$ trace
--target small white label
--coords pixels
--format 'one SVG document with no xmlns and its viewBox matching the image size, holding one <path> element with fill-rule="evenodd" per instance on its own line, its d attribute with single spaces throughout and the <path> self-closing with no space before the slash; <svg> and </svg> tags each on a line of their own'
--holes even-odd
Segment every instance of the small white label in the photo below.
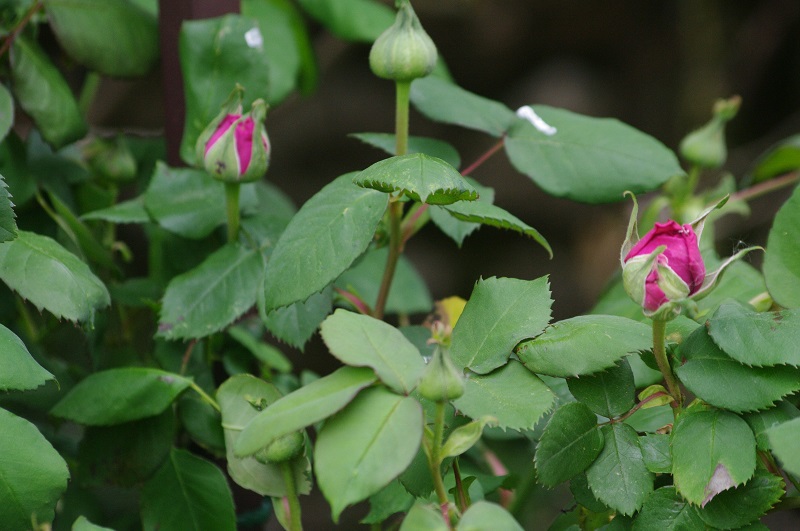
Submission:
<svg viewBox="0 0 800 531">
<path fill-rule="evenodd" d="M 246 32 L 244 36 L 247 44 L 250 48 L 256 48 L 261 49 L 263 46 L 263 37 L 258 27 L 254 27 Z"/>
<path fill-rule="evenodd" d="M 527 106 L 520 107 L 516 112 L 517 116 L 528 121 L 539 131 L 546 135 L 551 136 L 557 133 L 557 128 L 548 124 L 534 111 L 532 107 L 525 105 Z"/>
</svg>

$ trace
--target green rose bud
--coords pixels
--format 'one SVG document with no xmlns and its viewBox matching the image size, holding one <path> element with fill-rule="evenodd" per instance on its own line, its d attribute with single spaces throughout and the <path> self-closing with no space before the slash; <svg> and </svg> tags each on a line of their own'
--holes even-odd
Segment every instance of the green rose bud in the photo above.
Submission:
<svg viewBox="0 0 800 531">
<path fill-rule="evenodd" d="M 451 361 L 448 351 L 438 345 L 422 376 L 417 389 L 423 397 L 433 401 L 438 402 L 456 399 L 463 395 L 465 388 L 464 377 Z"/>
<path fill-rule="evenodd" d="M 268 167 L 270 152 L 270 144 L 264 127 L 267 105 L 261 98 L 253 103 L 250 113 L 243 115 L 241 103 L 243 91 L 242 87 L 237 85 L 218 116 L 211 122 L 198 139 L 196 147 L 198 160 L 202 161 L 206 170 L 218 180 L 237 183 L 254 181 L 262 178 Z"/>
<path fill-rule="evenodd" d="M 270 463 L 280 463 L 291 460 L 301 454 L 304 448 L 305 443 L 303 431 L 296 431 L 278 438 L 255 454 L 254 457 L 260 462 L 265 464 Z"/>
<path fill-rule="evenodd" d="M 725 124 L 733 118 L 738 111 L 741 101 L 741 97 L 735 96 L 727 100 L 719 100 L 715 103 L 711 120 L 705 125 L 686 136 L 680 144 L 680 152 L 683 158 L 692 163 L 704 168 L 716 168 L 723 165 L 727 157 L 727 152 L 725 140 Z"/>
<path fill-rule="evenodd" d="M 378 77 L 400 81 L 409 82 L 417 78 L 424 77 L 431 73 L 437 63 L 437 51 L 434 43 L 422 27 L 412 7 L 408 1 L 403 1 L 400 5 L 395 22 L 377 38 L 370 51 L 369 60 L 371 69 Z"/>
</svg>

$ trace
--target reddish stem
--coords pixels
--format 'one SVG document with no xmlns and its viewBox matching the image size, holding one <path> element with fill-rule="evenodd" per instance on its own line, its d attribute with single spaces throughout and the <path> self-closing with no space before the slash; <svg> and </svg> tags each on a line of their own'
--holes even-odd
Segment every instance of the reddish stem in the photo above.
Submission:
<svg viewBox="0 0 800 531">
<path fill-rule="evenodd" d="M 800 179 L 800 172 L 794 171 L 760 183 L 735 193 L 731 197 L 732 200 L 741 200 L 746 201 L 792 184 Z"/>
<path fill-rule="evenodd" d="M 0 57 L 8 51 L 20 32 L 27 26 L 34 14 L 42 8 L 42 4 L 38 1 L 31 6 L 19 22 L 10 32 L 0 48 Z"/>
<path fill-rule="evenodd" d="M 461 171 L 461 175 L 465 176 L 470 174 L 487 160 L 504 146 L 505 136 L 503 136 L 499 141 L 483 154 L 474 162 L 468 167 Z"/>
<path fill-rule="evenodd" d="M 349 302 L 362 314 L 367 315 L 371 315 L 372 311 L 369 306 L 364 301 L 354 294 L 340 288 L 335 288 L 335 291 L 343 298 Z"/>
</svg>

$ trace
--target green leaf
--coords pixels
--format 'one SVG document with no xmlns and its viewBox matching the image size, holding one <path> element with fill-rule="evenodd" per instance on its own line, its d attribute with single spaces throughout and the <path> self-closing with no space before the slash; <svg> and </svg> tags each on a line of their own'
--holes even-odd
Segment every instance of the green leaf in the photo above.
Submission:
<svg viewBox="0 0 800 531">
<path fill-rule="evenodd" d="M 578 402 L 571 402 L 563 405 L 551 416 L 538 443 L 535 456 L 535 464 L 539 480 L 544 486 L 553 487 L 569 479 L 587 469 L 597 458 L 604 446 L 604 438 L 597 426 L 597 418 L 586 406 Z"/>
<path fill-rule="evenodd" d="M 377 191 L 360 188 L 352 183 L 353 174 L 345 174 L 326 186 L 305 203 L 293 218 L 277 243 L 266 272 L 264 309 L 268 312 L 274 309 L 303 301 L 326 287 L 351 265 L 366 250 L 385 211 L 388 203 L 388 196 Z"/>
<path fill-rule="evenodd" d="M 672 462 L 669 443 L 669 435 L 657 433 L 649 433 L 639 438 L 639 443 L 645 465 L 650 472 L 657 473 L 672 473 Z"/>
<path fill-rule="evenodd" d="M 20 231 L 17 238 L 13 241 L 0 244 L 0 278 L 23 298 L 28 300 L 40 309 L 46 309 L 58 318 L 64 318 L 70 321 L 82 321 L 92 323 L 95 311 L 110 304 L 110 296 L 104 284 L 91 271 L 87 265 L 52 239 L 32 232 Z"/>
<path fill-rule="evenodd" d="M 747 303 L 753 298 L 763 294 L 766 289 L 762 275 L 751 265 L 743 261 L 738 261 L 733 263 L 726 269 L 710 294 L 698 302 L 698 308 L 701 315 L 711 315 L 721 305 L 729 302 L 733 299 L 742 303 Z M 721 262 L 710 258 L 705 258 L 706 270 L 715 270 Z"/>
<path fill-rule="evenodd" d="M 788 366 L 762 367 L 750 367 L 739 362 L 726 355 L 712 340 L 705 327 L 700 327 L 681 345 L 679 353 L 685 360 L 675 371 L 679 379 L 695 396 L 712 405 L 737 412 L 751 411 L 769 408 L 782 397 L 800 390 L 800 368 Z"/>
<path fill-rule="evenodd" d="M 797 450 L 797 441 L 800 440 L 800 418 L 796 418 L 791 420 L 770 428 L 766 432 L 773 454 L 779 459 L 782 467 L 788 472 L 795 475 L 800 475 L 800 454 Z"/>
<path fill-rule="evenodd" d="M 588 315 L 568 319 L 555 323 L 549 327 L 539 336 L 523 343 L 517 349 L 517 355 L 531 372 L 561 377 L 579 376 L 599 372 L 611 367 L 628 354 L 652 348 L 652 333 L 651 326 L 625 318 L 607 315 Z"/>
<path fill-rule="evenodd" d="M 494 531 L 523 531 L 523 529 L 511 514 L 506 509 L 499 505 L 486 501 L 481 500 L 476 502 L 468 508 L 459 521 L 458 526 L 458 531 L 484 531 L 490 529 Z"/>
<path fill-rule="evenodd" d="M 285 373 L 292 371 L 292 365 L 288 358 L 278 349 L 258 339 L 243 326 L 236 325 L 229 328 L 227 331 L 230 336 L 241 345 L 247 349 L 256 359 L 277 371 Z"/>
<path fill-rule="evenodd" d="M 360 521 L 364 524 L 378 524 L 384 521 L 394 514 L 400 512 L 407 512 L 414 503 L 415 499 L 402 485 L 398 480 L 394 480 L 385 487 L 369 498 L 370 510 L 368 514 Z"/>
<path fill-rule="evenodd" d="M 171 232 L 187 238 L 198 239 L 208 236 L 216 228 L 226 221 L 224 184 L 216 180 L 206 171 L 193 169 L 174 169 L 159 161 L 144 197 L 144 206 L 147 212 L 161 226 Z M 254 200 L 253 184 L 243 184 L 241 192 L 242 209 Z"/>
<path fill-rule="evenodd" d="M 800 340 L 800 309 L 758 313 L 741 305 L 727 303 L 719 308 L 707 325 L 710 336 L 719 347 L 732 358 L 744 364 L 757 367 L 787 364 L 796 367 L 800 366 L 800 349 L 796 348 Z"/>
<path fill-rule="evenodd" d="M 0 391 L 19 390 L 31 390 L 43 385 L 46 381 L 56 379 L 53 375 L 38 364 L 28 351 L 25 345 L 11 330 L 0 324 Z"/>
<path fill-rule="evenodd" d="M 101 243 L 87 225 L 75 215 L 67 204 L 54 193 L 48 191 L 47 195 L 56 214 L 56 222 L 70 237 L 76 244 L 82 254 L 90 262 L 114 271 L 116 266 L 110 249 Z"/>
<path fill-rule="evenodd" d="M 229 243 L 215 252 L 194 269 L 172 279 L 166 288 L 160 313 L 158 336 L 173 340 L 205 337 L 223 329 L 255 304 L 266 262 L 264 249 L 254 249 L 238 243 Z"/>
<path fill-rule="evenodd" d="M 524 339 L 538 335 L 550 320 L 550 308 L 552 303 L 547 277 L 542 277 L 532 281 L 494 277 L 478 281 L 453 331 L 450 353 L 455 364 L 481 374 L 485 374 L 506 363 L 515 345 Z"/>
<path fill-rule="evenodd" d="M 233 14 L 229 14 L 222 17 L 198 20 L 187 20 L 182 25 L 179 41 L 179 48 L 186 103 L 186 114 L 183 137 L 180 149 L 181 158 L 191 165 L 197 162 L 195 148 L 197 140 L 204 129 L 220 113 L 221 107 L 237 83 L 245 89 L 243 107 L 247 111 L 255 99 L 262 98 L 270 104 L 285 96 L 285 87 L 281 86 L 280 75 L 277 83 L 273 86 L 272 46 L 268 45 L 269 53 L 263 44 L 269 37 L 262 33 L 262 29 L 256 20 Z M 259 36 L 262 44 L 258 45 Z"/>
<path fill-rule="evenodd" d="M 469 450 L 481 438 L 484 428 L 488 425 L 496 423 L 496 419 L 490 416 L 486 416 L 481 418 L 457 427 L 451 432 L 442 446 L 440 456 L 443 459 L 460 456 Z"/>
<path fill-rule="evenodd" d="M 789 199 L 776 214 L 768 237 L 763 269 L 767 287 L 774 300 L 784 307 L 793 308 L 800 308 L 800 187 L 797 187 Z M 796 137 L 800 142 L 800 134 Z M 797 152 L 800 153 L 800 145 Z"/>
<path fill-rule="evenodd" d="M 141 508 L 142 526 L 145 531 L 233 531 L 237 528 L 232 496 L 223 473 L 211 463 L 184 450 L 173 449 L 169 457 L 160 470 L 141 489 Z"/>
<path fill-rule="evenodd" d="M 763 470 L 757 470 L 755 475 L 742 486 L 720 493 L 702 509 L 697 511 L 701 519 L 711 527 L 721 529 L 738 529 L 756 520 L 763 515 L 776 504 L 784 493 L 784 487 L 782 478 Z"/>
<path fill-rule="evenodd" d="M 384 5 L 372 0 L 298 0 L 298 2 L 307 13 L 330 30 L 333 34 L 347 41 L 372 42 L 388 27 L 394 22 L 395 16 L 394 11 Z"/>
<path fill-rule="evenodd" d="M 0 84 L 0 142 L 5 139 L 14 122 L 14 108 L 13 97 L 5 85 Z"/>
<path fill-rule="evenodd" d="M 331 506 L 334 521 L 338 521 L 339 515 L 346 506 L 365 499 L 378 491 L 401 473 L 411 462 L 421 442 L 424 419 L 419 403 L 411 397 L 401 397 L 379 387 L 374 387 L 363 392 L 346 408 L 326 422 L 317 439 L 314 456 L 315 469 L 319 487 Z"/>
<path fill-rule="evenodd" d="M 302 17 L 293 4 L 287 0 L 243 0 L 240 5 L 241 15 L 257 20 L 263 39 L 262 45 L 269 63 L 269 99 L 272 104 L 284 100 L 295 87 L 307 67 L 306 55 L 311 52 L 311 44 Z"/>
<path fill-rule="evenodd" d="M 781 141 L 772 146 L 762 155 L 756 160 L 752 171 L 753 181 L 760 182 L 800 168 L 800 134 L 796 134 Z"/>
<path fill-rule="evenodd" d="M 56 503 L 67 487 L 67 482 L 70 476 L 66 462 L 32 423 L 5 410 L 0 408 L 0 446 L 3 450 L 0 460 L 0 520 L 7 529 L 31 529 L 33 514 L 40 524 L 51 522 L 54 517 L 54 510 Z"/>
<path fill-rule="evenodd" d="M 786 401 L 780 401 L 777 406 L 767 410 L 746 414 L 744 418 L 756 436 L 757 449 L 763 451 L 768 451 L 771 449 L 766 431 L 777 425 L 795 418 L 800 417 L 800 409 Z"/>
<path fill-rule="evenodd" d="M 458 168 L 462 164 L 458 151 L 450 144 L 444 141 L 433 138 L 414 136 L 409 136 L 407 150 L 407 154 L 422 153 L 435 158 L 441 159 L 454 168 Z M 380 149 L 390 155 L 395 155 L 396 151 L 396 137 L 394 134 L 382 133 L 356 133 L 348 135 L 367 144 Z"/>
<path fill-rule="evenodd" d="M 561 109 L 538 105 L 533 107 L 537 115 L 558 131 L 549 136 L 523 119 L 518 119 L 508 132 L 505 142 L 506 153 L 516 169 L 527 175 L 546 192 L 552 195 L 590 203 L 602 203 L 622 200 L 625 190 L 638 194 L 655 189 L 672 176 L 684 174 L 674 153 L 654 138 L 614 119 L 583 116 Z"/>
<path fill-rule="evenodd" d="M 235 445 L 235 455 L 240 456 L 252 455 L 279 437 L 296 431 L 329 417 L 349 404 L 361 390 L 375 382 L 376 378 L 372 370 L 365 368 L 343 367 L 336 371 L 313 382 L 283 397 L 258 415 L 245 427 Z"/>
<path fill-rule="evenodd" d="M 536 230 L 503 209 L 495 205 L 484 202 L 475 201 L 473 202 L 461 202 L 445 206 L 444 209 L 454 217 L 462 221 L 478 223 L 503 229 L 512 230 L 533 239 L 545 248 L 552 259 L 552 249 L 546 239 Z"/>
<path fill-rule="evenodd" d="M 319 325 L 332 310 L 333 290 L 331 286 L 322 291 L 311 296 L 303 302 L 297 302 L 285 307 L 279 308 L 266 313 L 264 305 L 264 288 L 259 288 L 257 304 L 260 316 L 266 327 L 275 337 L 298 349 L 302 350 L 305 344 L 317 329 Z"/>
<path fill-rule="evenodd" d="M 676 421 L 671 436 L 674 484 L 682 496 L 693 504 L 705 505 L 722 491 L 740 485 L 752 477 L 756 465 L 755 438 L 747 423 L 740 417 L 727 411 L 690 409 L 683 412 Z"/>
<path fill-rule="evenodd" d="M 518 361 L 510 360 L 507 364 L 485 375 L 468 374 L 465 381 L 466 387 L 464 395 L 454 401 L 455 407 L 462 413 L 473 419 L 489 416 L 496 418 L 499 427 L 523 430 L 533 429 L 536 424 L 554 405 L 556 395 L 539 378 L 525 369 Z"/>
<path fill-rule="evenodd" d="M 10 241 L 16 238 L 18 233 L 13 206 L 6 182 L 2 175 L 0 175 L 0 243 Z"/>
<path fill-rule="evenodd" d="M 400 192 L 416 201 L 436 205 L 450 204 L 459 201 L 475 201 L 479 194 L 454 168 L 443 160 L 420 153 L 414 153 L 390 158 L 375 163 L 355 176 L 353 182 L 359 186 L 373 189 L 388 193 Z"/>
<path fill-rule="evenodd" d="M 144 196 L 140 196 L 136 198 L 116 204 L 110 207 L 92 211 L 82 215 L 80 219 L 87 220 L 98 220 L 107 221 L 118 224 L 135 223 L 137 224 L 150 222 L 150 218 L 144 205 Z"/>
<path fill-rule="evenodd" d="M 424 280 L 405 257 L 401 255 L 396 267 L 385 310 L 390 314 L 403 313 L 407 314 L 422 313 L 429 313 L 433 307 L 433 301 Z M 368 251 L 349 269 L 342 274 L 336 281 L 336 287 L 355 294 L 362 300 L 372 307 L 376 304 L 379 292 L 379 288 L 388 256 L 388 246 Z"/>
<path fill-rule="evenodd" d="M 132 487 L 146 481 L 159 469 L 170 452 L 176 429 L 174 415 L 170 409 L 161 414 L 136 421 L 112 426 L 91 426 L 86 429 L 80 443 L 77 462 L 80 470 L 93 479 L 93 483 Z"/>
<path fill-rule="evenodd" d="M 191 384 L 190 380 L 179 375 L 151 368 L 127 367 L 98 372 L 88 376 L 71 389 L 67 395 L 53 407 L 50 414 L 90 426 L 99 426 L 119 424 L 160 414 Z"/>
<path fill-rule="evenodd" d="M 112 529 L 94 524 L 90 521 L 84 516 L 80 516 L 74 521 L 70 531 L 113 531 Z"/>
<path fill-rule="evenodd" d="M 601 431 L 605 441 L 602 452 L 586 471 L 588 483 L 596 498 L 621 514 L 630 515 L 641 508 L 646 498 L 653 490 L 654 476 L 645 465 L 635 429 L 626 424 L 616 423 L 602 427 Z"/>
<path fill-rule="evenodd" d="M 460 126 L 484 132 L 496 137 L 502 137 L 516 120 L 515 113 L 501 103 L 474 94 L 438 77 L 429 76 L 414 81 L 411 87 L 410 98 L 416 109 L 424 115 L 432 120 Z"/>
<path fill-rule="evenodd" d="M 159 42 L 157 17 L 126 0 L 82 0 L 78 2 L 71 0 L 43 0 L 51 28 L 59 42 L 69 56 L 90 69 L 109 76 L 120 77 L 132 77 L 144 75 L 155 66 L 159 55 Z"/>
<path fill-rule="evenodd" d="M 577 378 L 571 378 L 567 380 L 570 392 L 576 399 L 589 407 L 595 413 L 610 419 L 627 412 L 635 405 L 635 387 L 633 373 L 626 359 L 622 359 L 619 363 L 606 371 Z"/>
<path fill-rule="evenodd" d="M 339 308 L 321 324 L 320 333 L 327 347 L 334 356 L 347 365 L 371 367 L 382 382 L 398 393 L 408 394 L 415 388 L 425 368 L 425 363 L 420 353 L 405 337 L 398 329 L 382 321 L 369 316 L 357 314 Z"/>
<path fill-rule="evenodd" d="M 439 229 L 453 240 L 460 248 L 463 243 L 464 239 L 471 234 L 481 226 L 479 222 L 473 222 L 463 221 L 453 215 L 447 207 L 432 205 L 428 210 L 431 220 Z M 462 204 L 468 206 L 479 202 L 493 204 L 495 193 L 492 188 L 483 186 L 472 178 L 467 177 L 465 178 L 478 192 L 479 196 L 476 201 Z M 457 207 L 458 203 L 448 206 Z"/>
<path fill-rule="evenodd" d="M 667 531 L 705 530 L 706 526 L 698 514 L 696 509 L 692 506 L 677 493 L 673 486 L 659 488 L 651 493 L 645 501 L 641 511 L 634 522 L 633 531 L 648 531 L 656 529 Z"/>
<path fill-rule="evenodd" d="M 82 138 L 87 133 L 87 126 L 78 107 L 77 103 L 67 83 L 46 55 L 36 43 L 24 37 L 15 38 L 11 51 L 11 75 L 14 93 L 20 106 L 34 121 L 45 141 L 56 149 Z"/>
<path fill-rule="evenodd" d="M 241 374 L 229 378 L 219 388 L 216 396 L 221 410 L 224 433 L 228 471 L 234 481 L 241 486 L 264 496 L 282 497 L 287 494 L 286 486 L 282 473 L 282 466 L 278 464 L 260 462 L 253 457 L 237 457 L 233 452 L 242 431 L 252 419 L 259 415 L 260 409 L 273 403 L 281 398 L 280 393 L 274 385 L 248 374 Z M 307 457 L 302 456 L 291 461 L 290 465 L 294 473 L 295 483 L 300 494 L 307 494 L 311 487 L 306 473 L 309 465 Z"/>
<path fill-rule="evenodd" d="M 432 504 L 427 503 L 418 499 L 403 520 L 402 524 L 399 531 L 448 531 L 451 529 L 442 515 L 440 508 Z"/>
</svg>

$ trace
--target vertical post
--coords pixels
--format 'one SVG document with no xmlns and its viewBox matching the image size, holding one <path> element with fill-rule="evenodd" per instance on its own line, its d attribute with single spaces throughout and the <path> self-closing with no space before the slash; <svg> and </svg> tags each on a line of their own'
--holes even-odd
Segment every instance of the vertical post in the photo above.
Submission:
<svg viewBox="0 0 800 531">
<path fill-rule="evenodd" d="M 208 18 L 239 11 L 239 0 L 159 0 L 159 23 L 163 101 L 165 112 L 165 134 L 167 149 L 167 163 L 172 166 L 182 166 L 179 151 L 185 120 L 185 103 L 178 47 L 181 24 L 185 20 Z"/>
</svg>

